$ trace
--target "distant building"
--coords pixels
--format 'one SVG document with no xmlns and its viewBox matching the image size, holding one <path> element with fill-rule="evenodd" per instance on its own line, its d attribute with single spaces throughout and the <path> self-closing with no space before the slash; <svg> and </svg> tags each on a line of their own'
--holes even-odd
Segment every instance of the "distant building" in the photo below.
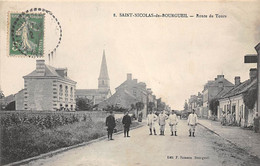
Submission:
<svg viewBox="0 0 260 166">
<path fill-rule="evenodd" d="M 76 89 L 76 98 L 86 98 L 92 101 L 93 101 L 94 104 L 98 104 L 103 101 L 107 99 L 111 96 L 110 85 L 110 81 L 108 73 L 107 64 L 105 55 L 105 51 L 103 51 L 103 56 L 101 65 L 100 74 L 98 80 L 98 89 Z"/>
<path fill-rule="evenodd" d="M 229 81 L 223 77 L 225 76 L 223 75 L 217 75 L 217 79 L 216 77 L 215 80 L 208 81 L 204 86 L 204 90 L 202 91 L 203 97 L 203 112 L 207 112 L 209 111 L 209 105 L 212 99 L 216 98 L 217 94 L 218 94 L 224 89 L 229 89 L 234 87 L 234 84 Z M 208 115 L 211 116 L 211 112 L 209 112 Z M 204 114 L 206 113 L 202 113 Z"/>
<path fill-rule="evenodd" d="M 67 68 L 55 68 L 51 66 L 45 64 L 45 60 L 36 60 L 36 69 L 32 72 L 24 77 L 24 90 L 20 91 L 16 96 L 16 108 L 20 110 L 38 110 L 36 111 L 45 110 L 49 110 L 53 111 L 58 110 L 75 110 L 75 92 L 76 82 L 70 79 L 67 75 Z"/>
<path fill-rule="evenodd" d="M 1 96 L 2 96 L 0 99 L 0 104 L 1 108 L 0 109 L 5 109 L 8 104 L 14 101 L 15 101 L 15 95 L 11 94 L 11 95 L 5 97 L 2 92 Z"/>
<path fill-rule="evenodd" d="M 111 106 L 112 105 L 120 107 L 130 109 L 132 104 L 136 104 L 137 102 L 141 102 L 144 104 L 143 115 L 146 116 L 147 112 L 147 105 L 148 97 L 150 101 L 154 100 L 154 98 L 152 94 L 151 89 L 146 90 L 146 84 L 142 82 L 139 82 L 139 84 L 137 79 L 132 79 L 132 74 L 129 73 L 128 72 L 126 81 L 125 81 L 120 85 L 116 88 L 116 91 L 111 97 L 104 101 L 99 104 L 99 108 L 103 109 L 110 105 Z M 148 95 L 148 90 L 150 94 L 149 97 Z"/>
<path fill-rule="evenodd" d="M 224 94 L 222 96 L 219 100 L 219 111 L 218 109 L 219 115 L 219 119 L 223 114 L 223 113 L 227 115 L 228 112 L 234 115 L 235 116 L 234 118 L 237 124 L 239 124 L 244 127 L 251 126 L 253 125 L 253 118 L 256 111 L 256 103 L 253 109 L 246 108 L 243 97 L 243 93 L 244 93 L 251 89 L 256 89 L 257 85 L 257 69 L 250 69 L 250 79 L 247 80 L 241 83 L 240 81 L 240 77 L 235 77 L 235 86 L 230 90 Z"/>
<path fill-rule="evenodd" d="M 203 102 L 203 95 L 199 92 L 198 91 L 198 95 L 191 95 L 188 101 L 188 112 L 190 112 L 194 109 L 195 110 L 197 115 L 201 117 L 202 116 L 203 116 L 202 108 Z"/>
</svg>

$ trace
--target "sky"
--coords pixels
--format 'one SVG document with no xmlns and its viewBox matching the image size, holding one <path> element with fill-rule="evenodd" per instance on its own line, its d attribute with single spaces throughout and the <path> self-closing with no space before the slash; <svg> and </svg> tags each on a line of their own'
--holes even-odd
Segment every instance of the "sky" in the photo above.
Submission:
<svg viewBox="0 0 260 166">
<path fill-rule="evenodd" d="M 183 109 L 184 102 L 192 95 L 202 91 L 204 85 L 208 80 L 212 80 L 222 73 L 230 82 L 234 83 L 234 76 L 241 76 L 241 82 L 249 78 L 249 68 L 255 68 L 257 64 L 244 64 L 244 55 L 249 54 L 257 54 L 254 48 L 260 41 L 260 33 L 259 2 L 254 1 L 246 2 L 230 2 L 226 1 L 216 2 L 116 2 L 67 2 L 0 2 L 0 81 L 1 89 L 5 95 L 14 94 L 24 88 L 23 77 L 35 69 L 36 58 L 20 57 L 10 57 L 8 49 L 8 12 L 19 12 L 36 7 L 44 8 L 50 10 L 60 22 L 62 29 L 62 36 L 61 43 L 51 62 L 48 61 L 48 52 L 54 48 L 58 36 L 55 22 L 46 16 L 44 41 L 45 47 L 45 62 L 55 67 L 68 67 L 68 77 L 77 82 L 77 89 L 97 89 L 99 74 L 103 51 L 105 50 L 112 93 L 116 92 L 115 88 L 125 81 L 127 73 L 132 73 L 133 77 L 147 84 L 147 87 L 152 89 L 157 98 L 161 97 L 173 109 Z M 181 18 L 119 17 L 119 13 L 184 13 L 195 17 Z M 204 15 L 214 14 L 214 18 L 197 18 L 195 14 Z M 215 14 L 226 15 L 226 18 L 216 18 Z M 114 13 L 118 17 L 113 17 Z"/>
</svg>

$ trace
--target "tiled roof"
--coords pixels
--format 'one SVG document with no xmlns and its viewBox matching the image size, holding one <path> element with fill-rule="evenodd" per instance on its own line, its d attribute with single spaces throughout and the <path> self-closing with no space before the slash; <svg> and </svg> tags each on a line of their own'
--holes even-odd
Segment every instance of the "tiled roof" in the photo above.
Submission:
<svg viewBox="0 0 260 166">
<path fill-rule="evenodd" d="M 56 68 L 53 67 L 45 64 L 45 71 L 44 73 L 40 73 L 35 70 L 29 74 L 23 77 L 57 77 L 69 80 L 74 82 L 76 82 L 72 80 L 68 77 L 67 76 L 65 77 L 60 76 L 56 71 Z"/>
<path fill-rule="evenodd" d="M 232 87 L 235 85 L 226 79 L 224 78 L 218 78 L 218 79 L 209 83 L 208 86 L 219 86 L 219 82 L 221 82 L 222 80 L 224 87 Z"/>
<path fill-rule="evenodd" d="M 104 94 L 108 94 L 110 90 L 96 89 L 76 89 L 76 95 L 89 95 Z"/>
<path fill-rule="evenodd" d="M 215 98 L 221 98 L 229 92 L 233 87 L 226 87 L 216 95 Z"/>
<path fill-rule="evenodd" d="M 227 93 L 221 98 L 225 98 L 235 96 L 243 93 L 244 92 L 245 92 L 252 87 L 256 86 L 257 84 L 257 79 L 252 80 L 248 79 L 250 80 L 247 80 L 231 89 L 228 93 Z"/>
<path fill-rule="evenodd" d="M 119 104 L 120 107 L 126 108 L 130 108 L 131 104 L 136 104 L 134 103 L 138 102 L 137 98 L 130 93 L 126 90 L 118 90 L 120 91 L 116 91 L 116 93 L 111 96 L 111 97 L 104 101 L 100 103 L 99 102 L 99 106 L 100 108 L 104 108 L 108 105 L 114 105 Z"/>
</svg>

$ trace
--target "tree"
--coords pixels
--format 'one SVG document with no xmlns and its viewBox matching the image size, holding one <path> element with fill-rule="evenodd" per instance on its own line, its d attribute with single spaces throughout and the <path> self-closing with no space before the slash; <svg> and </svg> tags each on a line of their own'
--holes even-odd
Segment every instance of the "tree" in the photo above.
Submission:
<svg viewBox="0 0 260 166">
<path fill-rule="evenodd" d="M 85 98 L 77 98 L 76 101 L 76 106 L 78 110 L 92 110 L 93 106 L 93 101 L 92 103 L 89 99 Z"/>
<path fill-rule="evenodd" d="M 4 98 L 5 96 L 3 92 L 1 90 L 0 92 L 0 99 Z"/>
<path fill-rule="evenodd" d="M 215 98 L 211 100 L 209 106 L 209 107 L 212 112 L 212 114 L 216 116 L 217 114 L 219 103 L 219 102 L 217 98 Z"/>
<path fill-rule="evenodd" d="M 136 105 L 135 104 L 131 104 L 131 110 L 135 110 L 136 109 Z"/>
<path fill-rule="evenodd" d="M 252 88 L 243 93 L 243 98 L 245 105 L 248 109 L 253 109 L 255 105 L 257 98 L 257 90 L 256 88 Z"/>
<path fill-rule="evenodd" d="M 120 107 L 116 105 L 107 105 L 106 108 L 103 109 L 108 112 L 111 111 L 120 112 L 124 112 L 128 109 L 121 107 Z"/>
<path fill-rule="evenodd" d="M 138 116 L 138 111 L 141 111 L 144 107 L 144 103 L 142 102 L 137 102 L 136 104 L 137 114 Z"/>
<path fill-rule="evenodd" d="M 149 102 L 148 105 L 148 109 L 149 113 L 151 110 L 152 112 L 155 107 L 155 103 L 153 102 Z"/>
<path fill-rule="evenodd" d="M 184 110 L 188 110 L 188 104 L 186 100 L 185 101 L 184 106 Z"/>
</svg>

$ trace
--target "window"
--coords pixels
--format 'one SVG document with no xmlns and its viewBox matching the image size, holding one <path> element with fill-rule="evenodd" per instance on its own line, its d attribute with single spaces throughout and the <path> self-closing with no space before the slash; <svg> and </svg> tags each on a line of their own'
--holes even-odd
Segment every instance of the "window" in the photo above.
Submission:
<svg viewBox="0 0 260 166">
<path fill-rule="evenodd" d="M 63 88 L 61 84 L 59 87 L 59 95 L 61 95 L 62 97 L 63 93 Z"/>
<path fill-rule="evenodd" d="M 73 87 L 71 87 L 70 90 L 70 96 L 73 96 Z"/>
</svg>

